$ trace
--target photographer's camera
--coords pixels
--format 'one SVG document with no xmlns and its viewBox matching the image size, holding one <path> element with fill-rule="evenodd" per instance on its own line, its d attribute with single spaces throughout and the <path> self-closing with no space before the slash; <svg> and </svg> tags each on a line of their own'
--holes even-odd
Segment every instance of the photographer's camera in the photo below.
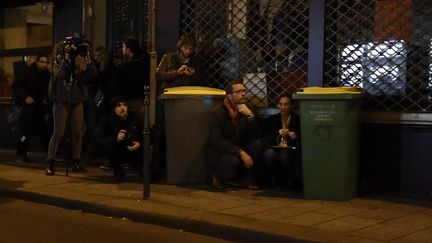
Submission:
<svg viewBox="0 0 432 243">
<path fill-rule="evenodd" d="M 64 41 L 63 42 L 63 50 L 62 50 L 64 54 L 69 54 L 72 58 L 77 56 L 86 57 L 89 49 L 89 43 L 85 38 L 84 36 L 78 35 L 76 36 L 72 36 L 66 37 Z"/>
</svg>

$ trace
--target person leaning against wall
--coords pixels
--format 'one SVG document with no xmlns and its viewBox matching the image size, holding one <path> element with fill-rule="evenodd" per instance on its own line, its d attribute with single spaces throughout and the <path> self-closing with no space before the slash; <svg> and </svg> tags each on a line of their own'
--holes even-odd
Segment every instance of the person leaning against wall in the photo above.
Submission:
<svg viewBox="0 0 432 243">
<path fill-rule="evenodd" d="M 166 88 L 184 86 L 207 86 L 202 79 L 202 74 L 201 61 L 195 53 L 196 44 L 194 38 L 189 34 L 182 34 L 177 43 L 177 51 L 164 54 L 157 68 L 158 94 L 162 94 Z M 156 126 L 155 143 L 153 155 L 152 170 L 152 174 L 153 180 L 158 180 L 164 178 L 165 162 L 165 112 L 163 102 L 158 101 L 156 115 Z"/>
</svg>

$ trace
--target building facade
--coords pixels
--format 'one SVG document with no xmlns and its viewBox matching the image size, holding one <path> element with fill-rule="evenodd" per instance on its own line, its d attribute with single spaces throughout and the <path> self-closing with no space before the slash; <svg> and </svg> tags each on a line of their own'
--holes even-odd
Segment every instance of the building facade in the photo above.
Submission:
<svg viewBox="0 0 432 243">
<path fill-rule="evenodd" d="M 427 197 L 432 187 L 432 177 L 428 175 L 432 169 L 432 151 L 428 148 L 432 142 L 432 7 L 427 0 L 418 1 L 406 0 L 311 0 L 307 1 L 257 0 L 156 0 L 156 16 L 150 16 L 152 0 L 80 0 L 58 1 L 16 1 L 2 6 L 0 28 L 0 95 L 4 101 L 11 96 L 9 87 L 13 79 L 12 63 L 25 57 L 49 51 L 53 44 L 76 32 L 84 33 L 95 46 L 105 46 L 113 52 L 118 50 L 121 39 L 127 36 L 135 36 L 148 50 L 150 45 L 149 31 L 153 25 L 156 30 L 155 42 L 158 58 L 165 52 L 175 50 L 175 43 L 181 33 L 191 33 L 197 41 L 197 53 L 203 58 L 206 71 L 205 81 L 212 87 L 221 88 L 230 80 L 236 79 L 244 81 L 249 91 L 251 101 L 259 108 L 268 109 L 275 107 L 278 94 L 284 91 L 295 92 L 306 86 L 358 86 L 364 89 L 361 126 L 360 161 L 360 173 L 359 186 L 364 192 L 414 197 Z"/>
</svg>

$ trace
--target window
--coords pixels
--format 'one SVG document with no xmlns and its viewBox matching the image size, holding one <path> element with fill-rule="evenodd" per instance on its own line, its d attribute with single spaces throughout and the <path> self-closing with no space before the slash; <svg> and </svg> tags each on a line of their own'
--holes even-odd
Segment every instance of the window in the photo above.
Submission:
<svg viewBox="0 0 432 243">
<path fill-rule="evenodd" d="M 13 8 L 0 9 L 0 97 L 11 97 L 10 86 L 14 79 L 13 63 L 22 60 L 28 61 L 29 65 L 33 61 L 36 54 L 42 53 L 49 54 L 52 43 L 52 3 L 45 1 L 43 3 Z"/>
<path fill-rule="evenodd" d="M 378 43 L 371 42 L 363 44 L 354 44 L 345 46 L 340 53 L 341 64 L 340 65 L 340 74 L 339 78 L 343 86 L 358 86 L 364 89 L 368 94 L 375 95 L 405 95 L 406 69 L 406 61 L 407 55 L 405 41 L 385 41 Z"/>
</svg>

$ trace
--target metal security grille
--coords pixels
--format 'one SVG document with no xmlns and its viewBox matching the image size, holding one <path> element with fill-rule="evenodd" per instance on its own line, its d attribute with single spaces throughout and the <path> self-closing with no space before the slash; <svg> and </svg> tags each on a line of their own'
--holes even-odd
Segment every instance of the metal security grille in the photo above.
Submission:
<svg viewBox="0 0 432 243">
<path fill-rule="evenodd" d="M 250 99 L 256 106 L 264 107 L 277 105 L 277 96 L 283 92 L 294 92 L 307 84 L 308 29 L 308 1 L 298 0 L 287 1 L 283 0 L 183 0 L 181 4 L 181 33 L 192 33 L 197 41 L 197 53 L 203 58 L 204 68 L 206 72 L 206 79 L 211 87 L 223 88 L 229 80 L 242 80 L 245 84 L 249 91 Z"/>
<path fill-rule="evenodd" d="M 148 40 L 147 36 L 148 16 L 148 0 L 108 0 L 108 20 L 110 29 L 108 30 L 111 37 L 108 44 L 114 54 L 120 54 L 122 47 L 122 42 L 125 37 L 134 37 L 138 39 L 142 45 L 144 50 L 146 48 Z"/>
<path fill-rule="evenodd" d="M 431 112 L 432 68 L 431 64 L 432 30 L 432 3 L 428 0 L 352 0 L 348 1 L 336 0 L 327 0 L 326 5 L 325 70 L 325 85 L 330 86 L 358 86 L 363 88 L 366 94 L 365 105 L 367 110 L 380 110 L 410 112 Z"/>
</svg>

